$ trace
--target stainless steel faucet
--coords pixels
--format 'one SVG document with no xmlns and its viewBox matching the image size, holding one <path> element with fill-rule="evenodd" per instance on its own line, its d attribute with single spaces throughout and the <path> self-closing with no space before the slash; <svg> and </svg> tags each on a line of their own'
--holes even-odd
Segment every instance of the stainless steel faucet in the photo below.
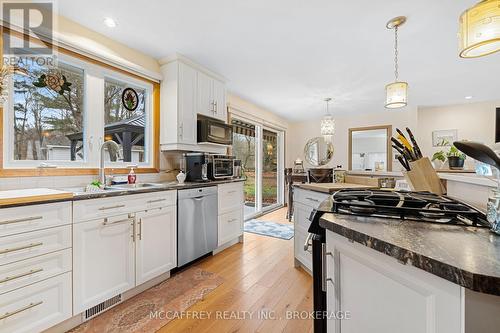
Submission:
<svg viewBox="0 0 500 333">
<path fill-rule="evenodd" d="M 100 151 L 100 159 L 99 178 L 99 182 L 104 186 L 106 185 L 105 172 L 104 166 L 105 152 L 105 148 L 108 147 L 110 154 L 110 157 L 114 155 L 111 154 L 112 152 L 116 157 L 115 161 L 116 160 L 122 159 L 119 146 L 116 142 L 112 140 L 107 140 L 109 141 L 105 141 L 101 144 Z"/>
</svg>

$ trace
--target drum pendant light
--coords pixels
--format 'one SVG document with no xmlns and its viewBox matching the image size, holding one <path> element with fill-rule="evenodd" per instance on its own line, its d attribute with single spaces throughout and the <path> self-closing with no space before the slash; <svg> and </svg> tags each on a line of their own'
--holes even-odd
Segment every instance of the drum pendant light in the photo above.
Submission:
<svg viewBox="0 0 500 333">
<path fill-rule="evenodd" d="M 397 108 L 405 107 L 407 105 L 408 91 L 408 82 L 399 81 L 399 75 L 398 52 L 398 30 L 400 26 L 406 22 L 406 17 L 402 16 L 391 19 L 386 25 L 387 29 L 394 29 L 395 35 L 394 51 L 395 57 L 394 56 L 395 72 L 394 70 L 395 77 L 395 81 L 385 86 L 386 94 L 386 100 L 385 107 L 390 109 Z"/>
<path fill-rule="evenodd" d="M 329 102 L 333 99 L 329 98 L 325 98 L 326 105 L 326 110 L 327 114 L 322 118 L 320 127 L 321 129 L 321 134 L 324 138 L 326 141 L 331 142 L 333 137 L 333 135 L 335 132 L 335 121 L 332 115 L 330 114 L 329 109 Z"/>
<path fill-rule="evenodd" d="M 459 20 L 459 42 L 460 51 L 459 56 L 463 58 L 472 58 L 485 56 L 500 51 L 500 0 L 484 0 L 463 12 Z"/>
</svg>

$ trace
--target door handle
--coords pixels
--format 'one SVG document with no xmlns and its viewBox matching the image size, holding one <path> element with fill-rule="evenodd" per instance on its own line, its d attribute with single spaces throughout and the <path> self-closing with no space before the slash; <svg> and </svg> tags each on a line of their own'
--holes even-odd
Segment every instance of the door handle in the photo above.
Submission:
<svg viewBox="0 0 500 333">
<path fill-rule="evenodd" d="M 0 254 L 4 254 L 18 251 L 35 247 L 42 246 L 43 244 L 43 242 L 39 242 L 37 243 L 30 243 L 30 244 L 17 247 L 8 249 L 10 248 L 8 248 L 3 250 L 0 250 Z"/>
<path fill-rule="evenodd" d="M 309 248 L 312 246 L 311 241 L 313 234 L 309 233 L 305 241 L 304 246 L 304 251 L 309 251 Z"/>
<path fill-rule="evenodd" d="M 142 240 L 142 218 L 140 218 L 138 222 L 139 230 L 138 235 L 138 239 L 141 240 Z"/>
<path fill-rule="evenodd" d="M 1 280 L 0 279 L 0 283 L 4 283 L 27 276 L 35 274 L 43 271 L 43 268 L 39 268 L 37 269 L 33 269 L 27 272 L 23 273 L 13 276 L 8 276 Z"/>
<path fill-rule="evenodd" d="M 37 301 L 39 302 L 34 302 L 27 305 L 23 307 L 18 309 L 11 312 L 7 312 L 2 315 L 0 315 L 0 320 L 2 320 L 12 316 L 16 314 L 20 313 L 37 306 L 43 304 L 43 301 Z"/>
<path fill-rule="evenodd" d="M 125 207 L 125 205 L 123 204 L 119 204 L 121 205 L 110 206 L 104 207 L 100 207 L 99 210 L 107 210 L 121 208 Z"/>
<path fill-rule="evenodd" d="M 26 222 L 30 221 L 39 220 L 43 218 L 42 216 L 34 216 L 32 217 L 22 218 L 9 220 L 3 221 L 0 222 L 0 225 L 12 224 L 15 223 Z"/>
<path fill-rule="evenodd" d="M 109 222 L 108 218 L 104 218 L 103 225 L 105 226 L 109 225 L 118 224 L 126 222 L 133 222 L 133 219 L 129 218 L 116 221 L 110 222 Z"/>
</svg>

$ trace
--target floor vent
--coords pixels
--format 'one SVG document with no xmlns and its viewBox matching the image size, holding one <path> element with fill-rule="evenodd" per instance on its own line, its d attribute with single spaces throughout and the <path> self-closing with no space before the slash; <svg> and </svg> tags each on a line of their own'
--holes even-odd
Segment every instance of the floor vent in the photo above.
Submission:
<svg viewBox="0 0 500 333">
<path fill-rule="evenodd" d="M 84 316 L 84 320 L 87 320 L 93 317 L 111 307 L 121 302 L 122 298 L 121 294 L 118 295 L 113 297 L 86 310 Z"/>
</svg>

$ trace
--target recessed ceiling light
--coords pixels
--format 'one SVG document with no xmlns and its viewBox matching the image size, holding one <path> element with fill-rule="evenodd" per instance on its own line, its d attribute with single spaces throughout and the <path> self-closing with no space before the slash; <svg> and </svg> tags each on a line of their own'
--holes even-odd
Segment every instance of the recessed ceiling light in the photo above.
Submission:
<svg viewBox="0 0 500 333">
<path fill-rule="evenodd" d="M 465 99 L 469 100 L 473 98 L 473 96 L 465 96 Z"/>
<path fill-rule="evenodd" d="M 116 27 L 116 25 L 117 25 L 115 20 L 109 17 L 106 17 L 104 20 L 104 24 L 109 27 L 112 28 Z"/>
</svg>

